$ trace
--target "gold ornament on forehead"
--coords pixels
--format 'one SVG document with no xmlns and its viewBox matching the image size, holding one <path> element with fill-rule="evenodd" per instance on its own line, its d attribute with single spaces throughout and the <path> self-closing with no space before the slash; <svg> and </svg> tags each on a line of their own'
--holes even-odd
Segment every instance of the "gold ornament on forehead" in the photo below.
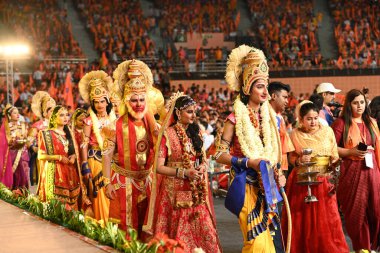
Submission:
<svg viewBox="0 0 380 253">
<path fill-rule="evenodd" d="M 173 94 L 170 98 L 165 107 L 166 107 L 167 111 L 168 110 L 173 106 L 175 105 L 177 99 L 181 97 L 186 96 L 183 92 L 179 91 L 175 93 L 173 93 Z"/>
</svg>

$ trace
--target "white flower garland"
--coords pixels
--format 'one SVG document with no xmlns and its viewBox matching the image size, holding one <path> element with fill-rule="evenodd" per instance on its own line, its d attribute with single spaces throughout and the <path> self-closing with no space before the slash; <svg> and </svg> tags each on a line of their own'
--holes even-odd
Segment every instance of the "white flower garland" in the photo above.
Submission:
<svg viewBox="0 0 380 253">
<path fill-rule="evenodd" d="M 100 149 L 103 150 L 103 140 L 102 136 L 100 132 L 100 124 L 98 118 L 91 108 L 90 109 L 90 116 L 92 121 L 93 127 L 93 131 L 94 133 Z M 113 110 L 112 109 L 110 113 L 108 116 L 110 122 L 108 123 L 111 123 L 116 120 L 116 116 Z"/>
<path fill-rule="evenodd" d="M 275 125 L 271 124 L 270 106 L 268 101 L 264 102 L 261 106 L 261 113 L 263 137 L 263 141 L 261 141 L 260 132 L 253 125 L 250 120 L 249 113 L 247 106 L 243 104 L 239 98 L 234 102 L 234 111 L 236 119 L 235 131 L 239 141 L 243 154 L 247 157 L 251 159 L 255 159 L 260 158 L 266 159 L 270 161 L 271 165 L 275 165 L 279 160 L 279 143 L 277 129 Z"/>
</svg>

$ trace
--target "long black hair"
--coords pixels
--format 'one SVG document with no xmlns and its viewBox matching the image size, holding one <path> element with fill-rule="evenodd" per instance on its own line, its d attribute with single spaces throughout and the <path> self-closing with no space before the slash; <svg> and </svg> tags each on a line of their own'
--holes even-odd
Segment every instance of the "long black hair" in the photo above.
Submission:
<svg viewBox="0 0 380 253">
<path fill-rule="evenodd" d="M 68 125 L 65 125 L 63 129 L 64 132 L 66 136 L 66 138 L 69 142 L 69 144 L 68 148 L 69 148 L 68 152 L 68 156 L 75 154 L 75 151 L 73 139 L 69 128 Z M 55 127 L 56 125 L 55 121 L 57 120 L 59 110 L 63 109 L 63 108 L 67 110 L 67 108 L 61 105 L 57 105 L 56 108 L 55 106 L 49 120 L 49 129 L 51 129 Z"/>
<path fill-rule="evenodd" d="M 342 116 L 341 117 L 344 121 L 344 129 L 343 136 L 344 144 L 347 139 L 349 129 L 352 124 L 352 118 L 353 114 L 352 113 L 351 102 L 357 97 L 361 95 L 362 95 L 365 102 L 365 109 L 362 115 L 362 119 L 366 127 L 368 128 L 371 135 L 372 143 L 376 144 L 375 139 L 375 133 L 373 124 L 370 117 L 367 100 L 366 100 L 364 95 L 360 90 L 356 89 L 351 89 L 346 95 L 346 97 L 342 112 Z"/>
<path fill-rule="evenodd" d="M 198 153 L 202 153 L 203 141 L 201 137 L 200 130 L 200 128 L 198 124 L 194 122 L 194 123 L 188 125 L 186 132 L 187 135 L 191 140 L 195 150 Z M 173 112 L 173 116 L 176 123 L 178 121 L 178 117 L 176 111 L 180 111 L 185 109 L 189 106 L 194 105 L 196 104 L 194 100 L 191 97 L 187 96 L 182 96 L 177 99 L 175 105 L 175 112 Z"/>
</svg>

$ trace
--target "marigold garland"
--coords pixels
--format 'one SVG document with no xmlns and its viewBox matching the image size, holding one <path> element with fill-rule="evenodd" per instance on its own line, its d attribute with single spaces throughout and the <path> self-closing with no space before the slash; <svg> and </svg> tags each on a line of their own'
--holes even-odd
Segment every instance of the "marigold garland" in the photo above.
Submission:
<svg viewBox="0 0 380 253">
<path fill-rule="evenodd" d="M 183 149 L 182 155 L 182 159 L 183 167 L 187 170 L 191 169 L 193 166 L 190 159 L 191 155 L 195 155 L 195 151 L 190 139 L 187 135 L 185 129 L 179 124 L 175 124 L 174 128 L 179 138 L 181 145 Z M 207 195 L 206 188 L 206 184 L 205 179 L 203 179 L 199 181 L 197 180 L 191 180 L 190 183 L 192 193 L 193 203 L 195 206 L 201 204 L 205 203 L 206 193 Z M 202 160 L 204 161 L 204 156 Z"/>
<path fill-rule="evenodd" d="M 260 116 L 262 120 L 261 128 L 256 129 L 251 121 L 249 111 L 246 105 L 243 104 L 239 98 L 234 102 L 234 109 L 236 120 L 235 130 L 242 150 L 245 156 L 251 159 L 256 159 L 261 158 L 266 159 L 270 161 L 271 165 L 275 165 L 278 161 L 279 155 L 278 157 L 279 151 L 277 136 L 277 129 L 274 125 L 270 123 L 271 117 L 270 115 L 269 102 L 267 101 L 262 104 L 260 111 L 261 111 Z M 260 138 L 260 131 L 262 133 L 263 139 Z"/>
</svg>

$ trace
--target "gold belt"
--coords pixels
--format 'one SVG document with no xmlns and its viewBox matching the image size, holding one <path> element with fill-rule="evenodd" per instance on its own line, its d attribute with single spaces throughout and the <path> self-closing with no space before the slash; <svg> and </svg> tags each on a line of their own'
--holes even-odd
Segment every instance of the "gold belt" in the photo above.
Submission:
<svg viewBox="0 0 380 253">
<path fill-rule="evenodd" d="M 126 169 L 123 168 L 114 163 L 113 162 L 111 167 L 114 172 L 126 177 L 131 178 L 137 180 L 141 180 L 139 181 L 146 179 L 149 175 L 151 171 L 150 169 L 146 170 L 134 171 Z"/>
</svg>

